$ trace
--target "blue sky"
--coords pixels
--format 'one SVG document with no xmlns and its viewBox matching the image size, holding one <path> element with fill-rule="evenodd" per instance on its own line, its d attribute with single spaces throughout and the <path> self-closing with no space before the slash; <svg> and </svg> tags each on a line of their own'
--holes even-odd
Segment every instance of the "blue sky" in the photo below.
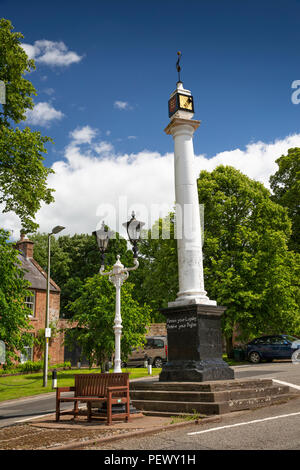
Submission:
<svg viewBox="0 0 300 470">
<path fill-rule="evenodd" d="M 83 171 L 91 162 L 91 158 L 111 163 L 111 171 L 100 170 L 99 181 L 109 180 L 105 193 L 89 194 L 82 187 L 82 209 L 89 207 L 93 217 L 81 225 L 73 221 L 81 216 L 68 208 L 70 232 L 90 230 L 98 221 L 99 212 L 96 208 L 99 200 L 114 201 L 118 193 L 117 188 L 109 198 L 107 187 L 123 184 L 120 194 L 126 195 L 126 183 L 134 174 L 136 178 L 143 178 L 142 164 L 136 155 L 154 155 L 158 173 L 162 171 L 160 157 L 166 160 L 173 151 L 173 140 L 162 131 L 168 123 L 167 101 L 177 82 L 176 64 L 178 50 L 182 51 L 182 78 L 185 87 L 192 91 L 195 104 L 195 118 L 203 121 L 194 138 L 195 155 L 202 157 L 198 160 L 198 169 L 211 167 L 209 161 L 227 163 L 226 156 L 244 159 L 241 168 L 252 177 L 267 181 L 267 173 L 273 170 L 276 152 L 284 151 L 290 145 L 300 145 L 300 132 L 299 128 L 300 106 L 292 102 L 292 82 L 300 79 L 300 1 L 194 0 L 111 1 L 89 0 L 82 2 L 0 0 L 0 16 L 11 20 L 16 30 L 24 34 L 23 42 L 36 60 L 37 70 L 29 75 L 37 91 L 35 114 L 27 119 L 31 127 L 54 139 L 55 145 L 50 145 L 45 164 L 56 166 L 57 178 L 51 181 L 57 192 L 58 202 L 40 216 L 41 229 L 46 230 L 49 216 L 58 221 L 62 215 L 57 205 L 74 195 L 70 190 L 75 182 L 67 178 L 77 172 L 80 158 Z M 152 186 L 147 189 L 147 205 L 161 191 L 163 202 L 172 203 L 172 176 L 165 182 L 155 171 L 152 176 Z M 257 173 L 244 162 L 250 159 L 252 150 L 254 160 L 269 155 L 262 165 L 261 175 Z M 13 215 L 2 222 L 17 229 L 18 225 Z M 63 180 L 71 192 L 62 195 L 59 188 Z M 120 181 L 113 176 L 122 169 L 127 177 Z M 132 171 L 132 161 L 141 169 L 140 173 Z M 122 163 L 122 157 L 127 158 L 126 168 L 117 165 Z M 146 163 L 144 176 L 146 181 L 150 175 Z M 137 203 L 141 192 L 130 196 Z M 263 146 L 261 157 L 257 152 L 260 141 Z M 90 176 L 87 172 L 83 177 L 88 181 Z"/>
</svg>

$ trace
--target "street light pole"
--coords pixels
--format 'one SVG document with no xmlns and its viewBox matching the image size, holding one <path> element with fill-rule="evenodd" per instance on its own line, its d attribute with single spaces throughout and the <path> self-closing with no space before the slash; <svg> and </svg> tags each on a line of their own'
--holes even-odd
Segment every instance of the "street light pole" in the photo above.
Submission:
<svg viewBox="0 0 300 470">
<path fill-rule="evenodd" d="M 45 340 L 44 359 L 43 382 L 43 387 L 47 387 L 48 375 L 48 358 L 49 344 L 49 340 L 51 336 L 51 332 L 49 328 L 49 313 L 50 291 L 50 254 L 51 250 L 50 247 L 50 243 L 51 235 L 56 234 L 63 230 L 66 227 L 57 226 L 52 229 L 52 232 L 48 234 L 48 247 L 47 270 L 47 278 L 46 303 L 45 326 Z"/>
</svg>

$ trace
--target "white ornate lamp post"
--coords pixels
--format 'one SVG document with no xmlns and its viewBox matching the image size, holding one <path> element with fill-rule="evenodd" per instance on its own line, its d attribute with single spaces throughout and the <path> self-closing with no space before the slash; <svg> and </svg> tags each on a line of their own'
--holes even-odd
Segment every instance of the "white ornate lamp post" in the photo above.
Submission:
<svg viewBox="0 0 300 470">
<path fill-rule="evenodd" d="M 104 264 L 104 254 L 107 249 L 109 241 L 113 232 L 106 231 L 103 221 L 101 229 L 92 233 L 96 236 L 99 249 L 101 252 L 101 263 L 100 274 L 104 276 L 109 276 L 109 281 L 115 286 L 116 290 L 115 317 L 114 322 L 115 344 L 114 372 L 118 373 L 122 372 L 121 367 L 121 339 L 122 329 L 121 306 L 121 285 L 125 282 L 129 275 L 129 272 L 137 269 L 139 265 L 137 257 L 137 245 L 144 223 L 136 220 L 134 212 L 132 214 L 131 220 L 122 225 L 126 227 L 130 242 L 133 246 L 134 260 L 134 266 L 129 268 L 125 267 L 120 260 L 120 255 L 117 256 L 117 260 L 112 269 L 108 272 L 104 272 L 105 267 Z"/>
</svg>

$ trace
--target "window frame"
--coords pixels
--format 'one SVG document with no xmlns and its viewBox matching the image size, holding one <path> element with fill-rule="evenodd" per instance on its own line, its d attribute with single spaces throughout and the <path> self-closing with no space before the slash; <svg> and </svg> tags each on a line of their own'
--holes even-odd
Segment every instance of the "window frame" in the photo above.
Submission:
<svg viewBox="0 0 300 470">
<path fill-rule="evenodd" d="M 32 292 L 32 295 L 28 296 L 26 296 L 24 302 L 27 308 L 29 308 L 32 312 L 32 314 L 27 315 L 31 318 L 35 318 L 36 302 L 36 292 L 34 291 L 29 291 Z M 33 298 L 33 300 L 32 302 L 27 300 L 27 299 L 31 299 L 29 298 Z M 32 305 L 32 308 L 29 306 Z"/>
</svg>

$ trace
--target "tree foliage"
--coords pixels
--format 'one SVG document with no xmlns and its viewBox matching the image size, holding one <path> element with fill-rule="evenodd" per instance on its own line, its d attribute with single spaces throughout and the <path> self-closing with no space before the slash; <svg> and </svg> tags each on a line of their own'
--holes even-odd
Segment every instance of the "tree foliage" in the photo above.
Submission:
<svg viewBox="0 0 300 470">
<path fill-rule="evenodd" d="M 89 360 L 90 364 L 97 363 L 103 371 L 105 363 L 111 358 L 114 351 L 114 330 L 113 330 L 115 311 L 115 288 L 106 277 L 96 274 L 95 276 L 88 278 L 81 289 L 79 297 L 71 304 L 70 309 L 72 313 L 72 322 L 78 322 L 77 327 L 70 330 L 66 340 L 68 345 L 72 346 L 74 342 L 82 348 L 82 354 Z M 121 291 L 121 312 L 123 329 L 122 332 L 121 344 L 122 360 L 126 360 L 132 348 L 142 346 L 146 331 L 146 327 L 149 323 L 150 319 L 150 309 L 147 305 L 141 306 L 133 299 L 132 294 L 135 285 L 128 281 L 123 284 Z"/>
<path fill-rule="evenodd" d="M 292 234 L 290 242 L 290 248 L 299 253 L 300 251 L 300 148 L 292 148 L 288 150 L 287 155 L 283 155 L 275 161 L 278 165 L 278 169 L 276 173 L 270 177 L 270 182 L 271 188 L 274 193 L 272 199 L 279 204 L 288 209 L 288 212 L 292 222 Z"/>
<path fill-rule="evenodd" d="M 0 228 L 0 339 L 6 344 L 7 363 L 12 358 L 16 358 L 16 351 L 24 352 L 24 347 L 32 344 L 32 338 L 29 332 L 30 328 L 28 316 L 31 312 L 25 305 L 25 296 L 30 294 L 28 291 L 29 283 L 23 278 L 24 274 L 19 260 L 17 251 L 9 241 L 9 233 Z"/>
<path fill-rule="evenodd" d="M 54 171 L 43 166 L 43 153 L 46 151 L 44 145 L 50 138 L 42 137 L 39 132 L 32 132 L 28 127 L 22 131 L 18 129 L 3 128 L 0 132 L 0 203 L 4 204 L 3 212 L 13 211 L 20 219 L 24 231 L 34 231 L 38 226 L 34 219 L 36 213 L 39 209 L 43 200 L 47 205 L 54 200 L 51 189 L 47 188 L 47 176 Z"/>
<path fill-rule="evenodd" d="M 289 252 L 287 246 L 291 233 L 291 225 L 286 209 L 272 201 L 269 192 L 262 184 L 250 179 L 234 168 L 221 166 L 210 173 L 201 171 L 198 183 L 199 202 L 205 205 L 205 232 L 204 251 L 205 285 L 210 297 L 227 308 L 223 317 L 223 330 L 230 345 L 236 326 L 244 340 L 261 334 L 287 332 L 293 334 L 297 333 L 300 327 L 299 308 L 297 304 L 298 287 L 296 283 L 297 257 L 293 252 Z"/>
<path fill-rule="evenodd" d="M 2 18 L 0 22 L 0 80 L 4 82 L 6 87 L 6 103 L 2 107 L 0 114 L 0 201 L 3 205 L 3 212 L 13 211 L 20 219 L 24 230 L 28 232 L 35 231 L 38 226 L 33 219 L 40 206 L 42 201 L 48 204 L 53 201 L 52 190 L 47 188 L 47 176 L 54 171 L 43 166 L 46 149 L 45 144 L 52 139 L 43 136 L 39 132 L 32 132 L 28 126 L 23 131 L 12 126 L 26 118 L 26 111 L 34 107 L 32 96 L 37 94 L 31 82 L 25 78 L 24 74 L 31 72 L 35 68 L 34 61 L 29 59 L 20 44 L 23 34 L 12 31 L 13 27 L 10 21 Z"/>
<path fill-rule="evenodd" d="M 29 73 L 35 69 L 34 61 L 29 58 L 20 44 L 20 40 L 24 37 L 20 32 L 13 32 L 13 26 L 9 20 L 2 18 L 0 21 L 0 79 L 6 84 L 6 104 L 3 105 L 3 110 L 0 114 L 0 122 L 1 128 L 10 126 L 11 121 L 18 123 L 26 118 L 26 111 L 34 107 L 32 96 L 37 94 L 35 89 L 31 82 L 24 77 L 25 72 Z"/>
</svg>

